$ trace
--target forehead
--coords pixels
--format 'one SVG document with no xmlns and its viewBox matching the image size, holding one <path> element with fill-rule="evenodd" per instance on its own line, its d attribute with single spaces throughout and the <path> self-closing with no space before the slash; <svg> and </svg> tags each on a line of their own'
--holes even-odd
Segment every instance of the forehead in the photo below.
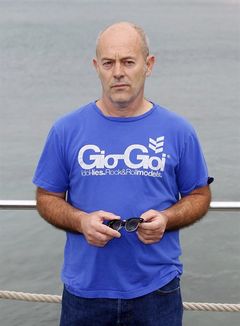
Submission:
<svg viewBox="0 0 240 326">
<path fill-rule="evenodd" d="M 121 56 L 125 57 L 126 56 L 137 56 L 142 50 L 141 40 L 139 34 L 132 28 L 128 27 L 116 28 L 112 28 L 104 32 L 100 37 L 97 50 L 98 56 L 102 57 Z"/>
</svg>

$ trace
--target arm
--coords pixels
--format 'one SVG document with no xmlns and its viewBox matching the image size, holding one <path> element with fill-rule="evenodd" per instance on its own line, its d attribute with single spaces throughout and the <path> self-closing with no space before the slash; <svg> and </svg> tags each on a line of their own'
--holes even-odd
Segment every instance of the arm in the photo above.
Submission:
<svg viewBox="0 0 240 326">
<path fill-rule="evenodd" d="M 67 231 L 80 233 L 84 234 L 85 238 L 90 244 L 101 247 L 105 245 L 114 237 L 120 237 L 120 233 L 116 231 L 111 229 L 102 223 L 105 220 L 110 220 L 119 218 L 119 217 L 109 212 L 99 211 L 88 214 L 75 208 L 65 201 L 65 193 L 57 193 L 49 192 L 41 188 L 37 188 L 36 198 L 37 200 L 37 209 L 40 215 L 48 222 L 56 227 Z"/>
<path fill-rule="evenodd" d="M 211 199 L 211 193 L 208 185 L 194 190 L 188 195 L 184 197 L 178 202 L 171 207 L 161 212 L 153 210 L 150 210 L 142 214 L 141 217 L 148 223 L 142 223 L 139 227 L 138 232 L 138 236 L 140 240 L 146 244 L 154 243 L 160 241 L 163 236 L 165 231 L 177 230 L 181 228 L 186 227 L 198 221 L 207 213 Z"/>
</svg>

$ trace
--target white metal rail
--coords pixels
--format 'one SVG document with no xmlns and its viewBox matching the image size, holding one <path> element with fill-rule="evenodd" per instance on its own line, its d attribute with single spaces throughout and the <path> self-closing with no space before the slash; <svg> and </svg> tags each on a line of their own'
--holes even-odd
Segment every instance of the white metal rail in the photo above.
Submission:
<svg viewBox="0 0 240 326">
<path fill-rule="evenodd" d="M 11 291 L 4 291 L 0 290 L 0 299 L 22 300 L 24 301 L 57 303 L 61 303 L 61 296 L 55 295 L 49 295 L 28 293 Z M 231 304 L 209 303 L 201 303 L 187 302 L 183 302 L 183 306 L 185 310 L 192 311 L 201 311 L 224 312 L 240 312 L 240 304 Z M 0 210 L 36 210 L 36 200 L 0 200 Z M 240 202 L 234 201 L 212 201 L 210 205 L 210 210 L 225 211 L 236 211 L 240 210 Z"/>
<path fill-rule="evenodd" d="M 36 201 L 34 200 L 0 200 L 0 210 L 26 210 L 30 209 L 31 210 L 36 209 Z"/>
<path fill-rule="evenodd" d="M 34 200 L 0 200 L 0 210 L 32 210 L 36 209 L 36 201 Z M 212 201 L 210 205 L 210 210 L 231 211 L 240 210 L 240 202 L 238 201 Z"/>
</svg>

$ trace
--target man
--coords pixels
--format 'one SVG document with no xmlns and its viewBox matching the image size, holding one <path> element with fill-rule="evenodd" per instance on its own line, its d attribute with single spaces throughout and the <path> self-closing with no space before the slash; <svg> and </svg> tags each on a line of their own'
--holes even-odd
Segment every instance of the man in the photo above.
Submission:
<svg viewBox="0 0 240 326">
<path fill-rule="evenodd" d="M 33 181 L 37 186 L 37 205 L 39 213 L 50 223 L 59 228 L 67 231 L 67 237 L 62 275 L 64 286 L 60 326 L 91 325 L 109 325 L 180 326 L 182 322 L 182 304 L 179 283 L 182 267 L 179 258 L 181 251 L 179 241 L 179 229 L 192 224 L 198 220 L 207 212 L 210 201 L 207 167 L 196 135 L 192 127 L 181 117 L 145 99 L 144 94 L 144 85 L 146 77 L 150 75 L 155 61 L 154 56 L 150 55 L 144 31 L 139 27 L 127 22 L 121 22 L 106 28 L 98 37 L 94 64 L 102 85 L 102 94 L 101 98 L 58 120 L 51 129 Z"/>
</svg>

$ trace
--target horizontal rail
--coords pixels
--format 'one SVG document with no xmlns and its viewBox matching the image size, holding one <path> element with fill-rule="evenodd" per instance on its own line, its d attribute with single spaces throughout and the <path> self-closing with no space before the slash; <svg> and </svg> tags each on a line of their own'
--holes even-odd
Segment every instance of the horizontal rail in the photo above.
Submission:
<svg viewBox="0 0 240 326">
<path fill-rule="evenodd" d="M 212 201 L 210 204 L 210 210 L 240 210 L 240 202 L 238 201 Z"/>
<path fill-rule="evenodd" d="M 31 210 L 36 209 L 36 201 L 34 200 L 0 200 L 0 210 L 26 210 L 30 209 Z"/>
<path fill-rule="evenodd" d="M 36 209 L 36 201 L 34 200 L 0 200 L 0 210 L 32 210 Z M 210 205 L 210 210 L 218 210 L 223 211 L 228 210 L 226 211 L 233 210 L 240 210 L 240 202 L 236 201 L 212 201 Z"/>
</svg>

